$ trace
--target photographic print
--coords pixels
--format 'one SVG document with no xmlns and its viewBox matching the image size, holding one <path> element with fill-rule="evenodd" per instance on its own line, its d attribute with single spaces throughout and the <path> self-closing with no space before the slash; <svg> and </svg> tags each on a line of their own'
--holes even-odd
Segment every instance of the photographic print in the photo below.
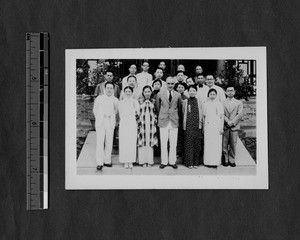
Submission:
<svg viewBox="0 0 300 240">
<path fill-rule="evenodd" d="M 66 189 L 268 189 L 267 122 L 266 53 L 266 47 L 237 47 L 235 48 L 166 48 L 144 49 L 88 49 L 66 50 Z"/>
</svg>

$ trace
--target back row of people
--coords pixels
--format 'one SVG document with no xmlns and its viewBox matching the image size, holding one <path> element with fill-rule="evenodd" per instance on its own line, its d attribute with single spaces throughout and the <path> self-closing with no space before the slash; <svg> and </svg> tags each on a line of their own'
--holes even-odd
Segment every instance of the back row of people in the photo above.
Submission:
<svg viewBox="0 0 300 240">
<path fill-rule="evenodd" d="M 123 91 L 126 86 L 131 86 L 134 90 L 133 97 L 137 100 L 142 101 L 142 91 L 143 87 L 147 85 L 152 86 L 152 89 L 154 89 L 154 82 L 160 81 L 162 90 L 166 88 L 166 80 L 165 76 L 171 76 L 165 72 L 164 69 L 158 67 L 154 74 L 155 78 L 153 79 L 152 75 L 148 73 L 149 66 L 149 62 L 144 62 L 142 66 L 143 71 L 140 73 L 135 75 L 136 71 L 136 67 L 134 64 L 130 66 L 129 70 L 130 74 L 122 79 L 121 84 L 117 83 L 113 81 L 114 77 L 113 71 L 107 70 L 104 76 L 104 81 L 97 85 L 95 91 L 94 96 L 102 95 L 104 92 L 104 86 L 106 82 L 114 82 L 115 84 L 114 92 L 114 96 L 121 100 L 124 98 L 124 91 Z M 207 93 L 210 88 L 214 88 L 218 93 L 218 99 L 222 102 L 226 99 L 225 94 L 223 89 L 215 84 L 215 78 L 211 75 L 207 75 L 206 78 L 202 74 L 202 70 L 201 66 L 196 66 L 196 76 L 188 78 L 184 73 L 184 65 L 179 65 L 178 70 L 174 78 L 176 83 L 175 90 L 177 91 L 177 86 L 181 84 L 180 89 L 184 88 L 183 91 L 188 98 L 187 87 L 193 84 L 197 84 L 197 93 L 203 102 L 205 102 L 207 98 Z M 165 66 L 164 61 L 158 66 Z"/>
</svg>

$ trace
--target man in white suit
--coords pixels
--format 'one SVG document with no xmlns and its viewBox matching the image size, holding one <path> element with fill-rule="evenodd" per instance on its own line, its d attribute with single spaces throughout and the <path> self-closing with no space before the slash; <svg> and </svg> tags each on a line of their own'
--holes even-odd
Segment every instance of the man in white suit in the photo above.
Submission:
<svg viewBox="0 0 300 240">
<path fill-rule="evenodd" d="M 177 138 L 179 122 L 179 113 L 181 113 L 181 109 L 182 105 L 181 95 L 173 89 L 175 84 L 175 79 L 169 76 L 166 80 L 166 85 L 167 85 L 166 89 L 160 91 L 157 95 L 156 107 L 158 115 L 158 126 L 160 129 L 161 154 L 161 163 L 160 168 L 162 169 L 169 164 L 175 169 L 179 168 L 176 164 L 176 156 Z M 169 154 L 167 146 L 169 140 L 170 145 Z"/>
<path fill-rule="evenodd" d="M 95 99 L 93 111 L 96 120 L 95 124 L 96 128 L 96 134 L 97 138 L 96 143 L 96 156 L 97 170 L 102 170 L 103 166 L 112 167 L 111 160 L 111 154 L 112 150 L 114 129 L 116 124 L 116 117 L 118 106 L 118 99 L 113 95 L 114 91 L 114 84 L 111 82 L 105 82 L 105 94 L 99 96 Z"/>
<path fill-rule="evenodd" d="M 223 143 L 223 147 L 222 153 L 223 151 L 224 159 L 223 166 L 227 167 L 228 165 L 232 167 L 236 167 L 235 161 L 236 145 L 238 136 L 238 132 L 240 129 L 240 121 L 243 115 L 243 102 L 234 98 L 235 90 L 233 86 L 227 86 L 226 91 L 227 99 L 223 102 L 224 110 L 224 117 L 225 125 L 224 123 Z"/>
</svg>

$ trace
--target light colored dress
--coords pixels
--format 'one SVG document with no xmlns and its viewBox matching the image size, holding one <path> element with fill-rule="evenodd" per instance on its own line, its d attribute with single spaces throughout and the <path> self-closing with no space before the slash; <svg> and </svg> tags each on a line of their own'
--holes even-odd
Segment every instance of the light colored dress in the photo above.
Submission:
<svg viewBox="0 0 300 240">
<path fill-rule="evenodd" d="M 119 161 L 122 163 L 131 163 L 136 162 L 137 135 L 137 125 L 135 115 L 135 113 L 139 111 L 139 103 L 132 98 L 126 98 L 119 102 L 119 114 L 120 118 L 119 133 Z"/>
<path fill-rule="evenodd" d="M 153 147 L 150 146 L 150 115 L 148 107 L 145 113 L 145 124 L 146 132 L 145 130 L 146 140 L 146 145 L 138 148 L 138 161 L 140 165 L 147 163 L 152 165 L 154 163 L 153 158 Z"/>
<path fill-rule="evenodd" d="M 221 164 L 222 148 L 222 135 L 220 134 L 221 122 L 220 117 L 224 114 L 224 110 L 221 103 L 217 98 L 213 101 L 209 100 L 204 104 L 204 113 L 205 117 L 204 126 L 204 165 L 212 165 L 216 166 Z"/>
</svg>

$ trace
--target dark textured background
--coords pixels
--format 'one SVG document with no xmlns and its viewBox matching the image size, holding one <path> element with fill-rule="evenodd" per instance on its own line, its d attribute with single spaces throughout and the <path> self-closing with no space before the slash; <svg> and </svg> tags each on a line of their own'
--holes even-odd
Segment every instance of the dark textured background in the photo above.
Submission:
<svg viewBox="0 0 300 240">
<path fill-rule="evenodd" d="M 0 0 L 0 7 L 0 139 L 0 239 L 261 239 L 300 239 L 300 227 L 299 169 L 300 165 L 299 156 L 299 94 L 300 1 L 195 1 L 140 1 L 4 1 Z M 263 46 L 267 46 L 268 80 L 269 149 L 269 169 L 270 189 L 266 191 L 233 190 L 169 191 L 65 191 L 64 129 L 65 119 L 64 97 L 65 93 L 65 48 L 93 48 L 166 47 L 177 47 Z M 30 31 L 38 32 L 47 30 L 50 34 L 51 55 L 50 132 L 50 209 L 43 211 L 26 211 L 26 178 L 25 105 L 25 33 Z"/>
</svg>

